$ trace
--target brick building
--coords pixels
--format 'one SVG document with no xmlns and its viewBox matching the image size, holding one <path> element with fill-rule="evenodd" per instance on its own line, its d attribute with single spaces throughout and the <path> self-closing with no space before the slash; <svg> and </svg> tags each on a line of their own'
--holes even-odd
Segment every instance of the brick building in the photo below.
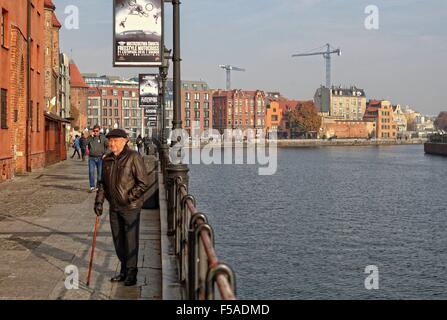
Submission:
<svg viewBox="0 0 447 320">
<path fill-rule="evenodd" d="M 183 128 L 188 131 L 191 136 L 192 132 L 196 135 L 200 135 L 207 129 L 211 129 L 213 125 L 213 120 L 212 103 L 213 91 L 209 89 L 208 85 L 204 82 L 200 81 L 182 81 L 181 98 L 182 103 L 181 108 L 181 116 L 183 123 Z"/>
<path fill-rule="evenodd" d="M 66 126 L 70 122 L 62 117 L 62 109 L 61 92 L 62 88 L 60 80 L 60 60 L 59 33 L 61 25 L 55 14 L 56 7 L 51 0 L 44 0 L 44 36 L 45 40 L 44 47 L 44 90 L 45 110 L 44 114 L 45 120 L 45 164 L 49 165 L 66 159 L 66 146 L 65 142 L 67 133 Z"/>
<path fill-rule="evenodd" d="M 0 0 L 0 71 L 0 180 L 10 179 L 17 174 L 43 167 L 45 163 L 44 127 L 45 123 L 44 116 L 44 53 L 42 49 L 44 45 L 44 0 L 31 0 L 31 11 L 30 38 L 29 47 L 30 53 L 28 57 L 28 30 L 27 26 L 28 8 L 28 0 Z M 27 90 L 29 84 L 30 91 Z"/>
<path fill-rule="evenodd" d="M 54 114 L 59 114 L 60 104 L 60 99 L 58 94 L 59 90 L 60 56 L 59 43 L 59 32 L 61 25 L 56 16 L 55 11 L 56 8 L 51 0 L 45 0 L 44 3 L 45 10 L 44 14 L 45 24 L 45 45 L 44 49 L 45 51 L 44 55 L 45 59 L 45 92 L 44 98 L 45 100 L 45 110 Z"/>
<path fill-rule="evenodd" d="M 70 104 L 71 126 L 72 130 L 77 131 L 81 131 L 88 127 L 87 115 L 88 101 L 88 90 L 89 86 L 85 82 L 76 64 L 72 60 L 69 64 L 70 82 Z"/>
<path fill-rule="evenodd" d="M 255 91 L 231 90 L 232 91 L 216 90 L 213 95 L 213 128 L 218 130 L 222 133 L 224 129 L 239 129 L 243 130 L 248 129 L 252 129 L 265 132 L 265 123 L 267 101 L 265 92 L 259 90 Z"/>
<path fill-rule="evenodd" d="M 116 128 L 123 128 L 129 132 L 131 138 L 135 139 L 139 134 L 143 135 L 147 134 L 147 125 L 144 115 L 144 109 L 140 108 L 139 103 L 139 89 L 138 82 L 122 80 L 112 77 L 98 77 L 93 74 L 85 74 L 84 79 L 88 86 L 87 127 L 91 128 L 95 125 L 98 124 L 106 130 L 110 130 Z"/>
<path fill-rule="evenodd" d="M 368 102 L 368 103 L 364 117 L 364 121 L 371 121 L 375 122 L 376 126 L 376 130 L 375 135 L 376 138 L 395 139 L 397 138 L 397 124 L 394 117 L 393 107 L 389 101 L 385 100 L 380 101 L 376 100 L 372 100 Z"/>
</svg>

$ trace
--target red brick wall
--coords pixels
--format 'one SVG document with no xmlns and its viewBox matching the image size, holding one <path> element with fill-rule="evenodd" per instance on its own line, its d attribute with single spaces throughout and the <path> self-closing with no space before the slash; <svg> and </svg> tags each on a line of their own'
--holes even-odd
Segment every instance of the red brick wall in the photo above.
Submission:
<svg viewBox="0 0 447 320">
<path fill-rule="evenodd" d="M 368 124 L 362 121 L 358 122 L 337 121 L 333 123 L 323 123 L 322 127 L 323 129 L 323 134 L 326 134 L 327 137 L 335 135 L 338 138 L 369 138 L 370 133 L 368 129 Z"/>
<path fill-rule="evenodd" d="M 12 178 L 15 173 L 25 172 L 27 168 L 26 159 L 27 152 L 26 147 L 27 137 L 30 144 L 30 152 L 29 163 L 32 168 L 43 167 L 45 158 L 43 139 L 44 129 L 43 72 L 44 35 L 43 0 L 34 0 L 31 18 L 31 36 L 32 40 L 31 59 L 31 79 L 32 83 L 30 97 L 33 102 L 32 125 L 33 130 L 28 137 L 26 136 L 27 116 L 26 96 L 27 44 L 27 0 L 12 1 L 8 0 L 0 0 L 0 10 L 8 11 L 7 22 L 7 42 L 5 47 L 0 47 L 0 87 L 8 91 L 7 108 L 7 129 L 0 129 L 0 174 L 1 180 Z M 17 114 L 17 122 L 14 118 L 15 113 Z M 39 103 L 39 112 L 36 110 Z"/>
<path fill-rule="evenodd" d="M 87 115 L 88 93 L 88 88 L 83 88 L 71 87 L 70 92 L 70 106 L 72 115 L 74 119 L 71 123 L 72 128 L 79 128 L 82 130 L 87 127 Z"/>
</svg>

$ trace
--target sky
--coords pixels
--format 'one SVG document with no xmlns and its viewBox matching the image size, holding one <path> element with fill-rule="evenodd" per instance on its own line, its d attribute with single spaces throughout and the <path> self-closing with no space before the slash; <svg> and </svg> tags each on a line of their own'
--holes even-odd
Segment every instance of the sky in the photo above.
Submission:
<svg viewBox="0 0 447 320">
<path fill-rule="evenodd" d="M 205 80 L 211 88 L 225 88 L 225 71 L 219 68 L 219 64 L 229 64 L 244 68 L 247 72 L 232 72 L 232 88 L 255 90 L 278 91 L 290 99 L 312 99 L 317 88 L 325 82 L 325 63 L 322 56 L 292 58 L 292 54 L 306 52 L 329 43 L 334 47 L 342 50 L 342 56 L 334 55 L 332 59 L 332 84 L 348 87 L 354 85 L 365 90 L 368 99 L 388 99 L 394 104 L 408 105 L 425 114 L 436 115 L 443 110 L 447 110 L 447 91 L 441 83 L 447 74 L 447 19 L 447 1 L 443 0 L 227 0 L 182 0 L 181 11 L 181 32 L 182 80 Z M 149 68 L 112 68 L 113 0 L 53 0 L 57 8 L 57 15 L 63 26 L 60 35 L 62 51 L 70 55 L 83 73 L 94 73 L 130 77 L 140 73 L 151 72 Z M 172 4 L 165 3 L 165 24 L 166 46 L 172 49 Z M 65 22 L 68 16 L 65 11 L 70 4 L 79 8 L 79 29 L 68 29 Z M 365 13 L 365 7 L 375 5 L 378 9 L 378 29 L 367 29 L 364 24 L 371 12 Z"/>
</svg>

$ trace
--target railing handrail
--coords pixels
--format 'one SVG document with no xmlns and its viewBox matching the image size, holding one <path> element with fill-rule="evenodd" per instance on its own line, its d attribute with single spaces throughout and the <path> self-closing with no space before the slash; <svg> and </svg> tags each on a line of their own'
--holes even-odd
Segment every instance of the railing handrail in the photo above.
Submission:
<svg viewBox="0 0 447 320">
<path fill-rule="evenodd" d="M 176 221 L 184 224 L 176 226 L 178 228 L 185 228 L 185 224 L 189 230 L 191 221 L 195 221 L 195 229 L 199 229 L 198 234 L 202 244 L 193 244 L 198 246 L 202 245 L 203 247 L 208 268 L 205 283 L 197 287 L 202 288 L 206 288 L 205 296 L 201 291 L 199 298 L 210 299 L 214 299 L 214 284 L 216 284 L 222 300 L 236 300 L 234 273 L 229 266 L 220 262 L 217 256 L 214 245 L 214 240 L 210 233 L 211 228 L 204 219 L 205 215 L 200 213 L 195 204 L 194 197 L 188 194 L 187 186 L 183 184 L 181 177 L 177 177 L 174 184 L 174 189 L 180 193 L 175 197 L 180 201 L 184 198 L 184 208 L 188 211 L 188 215 L 184 212 L 182 217 L 177 216 Z M 182 244 L 187 239 L 179 239 L 180 250 L 183 249 Z M 195 283 L 189 283 L 189 285 L 195 286 L 196 279 L 189 279 L 189 281 Z M 189 216 L 191 219 L 182 220 L 185 216 Z M 217 272 L 214 276 L 208 277 L 213 272 Z M 181 238 L 183 232 L 179 232 Z M 194 252 L 195 256 L 200 253 Z M 189 250 L 187 254 L 192 254 Z M 194 266 L 188 266 L 190 269 Z M 178 206 L 173 209 L 177 210 Z M 197 262 L 197 258 L 193 261 Z M 193 219 L 194 215 L 197 218 Z M 196 297 L 189 297 L 191 299 Z"/>
</svg>

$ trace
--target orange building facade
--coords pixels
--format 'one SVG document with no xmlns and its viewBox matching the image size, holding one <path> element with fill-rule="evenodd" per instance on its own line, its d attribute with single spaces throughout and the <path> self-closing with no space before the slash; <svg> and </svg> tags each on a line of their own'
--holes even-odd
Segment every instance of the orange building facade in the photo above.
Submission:
<svg viewBox="0 0 447 320">
<path fill-rule="evenodd" d="M 397 124 L 394 118 L 393 108 L 390 102 L 386 100 L 379 101 L 377 100 L 373 100 L 368 102 L 364 117 L 364 120 L 369 121 L 374 121 L 376 124 L 376 128 L 375 137 L 381 139 L 397 139 Z"/>
</svg>

